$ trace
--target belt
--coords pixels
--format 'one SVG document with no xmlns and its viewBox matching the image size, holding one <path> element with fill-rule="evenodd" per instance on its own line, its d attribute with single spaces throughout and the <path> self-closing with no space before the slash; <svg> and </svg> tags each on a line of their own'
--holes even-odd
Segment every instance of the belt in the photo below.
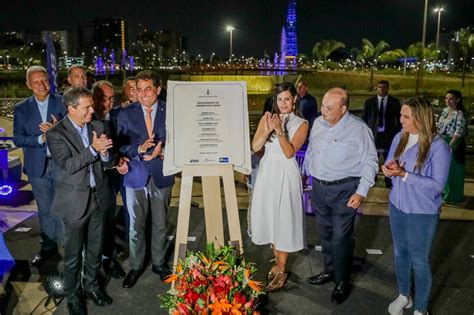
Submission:
<svg viewBox="0 0 474 315">
<path fill-rule="evenodd" d="M 322 185 L 329 186 L 341 184 L 356 180 L 356 179 L 360 179 L 360 177 L 347 177 L 345 178 L 333 181 L 328 181 L 320 180 L 316 178 L 313 178 L 313 180 Z"/>
<path fill-rule="evenodd" d="M 90 187 L 90 191 L 93 192 L 97 192 L 97 188 L 95 187 Z"/>
</svg>

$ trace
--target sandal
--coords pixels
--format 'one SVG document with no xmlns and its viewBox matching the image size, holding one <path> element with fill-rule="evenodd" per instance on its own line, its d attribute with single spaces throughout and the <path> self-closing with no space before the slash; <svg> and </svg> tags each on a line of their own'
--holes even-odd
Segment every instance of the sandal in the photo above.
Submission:
<svg viewBox="0 0 474 315">
<path fill-rule="evenodd" d="M 276 274 L 277 273 L 273 270 L 277 267 L 278 262 L 278 258 L 276 257 L 272 259 L 268 262 L 272 262 L 274 263 L 269 272 L 268 271 L 267 279 L 267 283 L 270 283 L 274 278 Z"/>
<path fill-rule="evenodd" d="M 286 283 L 286 281 L 288 277 L 288 273 L 287 273 L 283 271 L 279 271 L 281 272 L 276 272 L 274 277 L 273 279 L 267 287 L 267 292 L 274 292 L 279 290 L 283 288 Z"/>
<path fill-rule="evenodd" d="M 275 277 L 277 273 L 277 272 L 273 271 L 275 270 L 273 269 L 277 267 L 276 263 L 275 266 L 274 264 L 268 273 L 267 278 L 267 283 L 270 283 Z"/>
</svg>

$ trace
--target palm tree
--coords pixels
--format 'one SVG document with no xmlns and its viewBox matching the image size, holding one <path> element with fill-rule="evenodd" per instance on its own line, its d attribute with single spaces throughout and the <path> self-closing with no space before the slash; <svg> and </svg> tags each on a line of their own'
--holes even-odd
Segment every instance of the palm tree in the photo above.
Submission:
<svg viewBox="0 0 474 315">
<path fill-rule="evenodd" d="M 371 72 L 370 79 L 370 87 L 374 86 L 373 85 L 373 76 L 374 66 L 377 62 L 377 61 L 384 51 L 388 50 L 390 46 L 388 43 L 383 40 L 379 42 L 375 47 L 372 42 L 365 38 L 362 38 L 362 44 L 361 49 L 359 53 L 356 58 L 357 61 L 362 61 L 363 64 L 368 62 L 370 67 Z"/>
<path fill-rule="evenodd" d="M 438 58 L 439 52 L 437 48 L 435 43 L 431 43 L 424 47 L 422 43 L 421 42 L 417 42 L 412 44 L 407 48 L 406 53 L 408 57 L 415 57 L 419 59 L 419 60 L 423 59 L 434 60 Z"/>
<path fill-rule="evenodd" d="M 472 56 L 474 52 L 474 35 L 469 28 L 465 28 L 467 29 L 461 29 L 459 32 L 459 45 L 463 58 L 462 74 L 462 78 L 461 87 L 464 87 L 466 71 L 466 67 L 468 63 L 468 60 L 473 57 Z"/>
<path fill-rule="evenodd" d="M 402 49 L 397 49 L 393 50 L 388 50 L 384 52 L 379 56 L 379 60 L 382 62 L 387 63 L 394 63 L 397 59 L 406 57 L 406 52 Z"/>
<path fill-rule="evenodd" d="M 339 49 L 345 48 L 345 46 L 342 42 L 334 40 L 322 40 L 321 42 L 317 42 L 314 46 L 312 52 L 314 57 L 319 60 L 326 61 L 331 54 L 335 51 Z"/>
</svg>

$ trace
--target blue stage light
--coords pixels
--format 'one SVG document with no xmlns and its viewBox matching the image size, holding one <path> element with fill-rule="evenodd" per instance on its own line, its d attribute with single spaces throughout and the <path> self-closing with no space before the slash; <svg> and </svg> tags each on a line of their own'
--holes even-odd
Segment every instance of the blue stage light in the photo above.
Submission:
<svg viewBox="0 0 474 315">
<path fill-rule="evenodd" d="M 13 191 L 13 187 L 9 185 L 4 185 L 0 186 L 0 196 L 6 196 L 10 195 Z"/>
</svg>

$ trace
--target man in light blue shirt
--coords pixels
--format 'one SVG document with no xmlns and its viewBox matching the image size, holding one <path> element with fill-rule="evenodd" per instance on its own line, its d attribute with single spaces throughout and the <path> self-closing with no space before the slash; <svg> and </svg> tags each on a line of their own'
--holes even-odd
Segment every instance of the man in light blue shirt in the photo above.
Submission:
<svg viewBox="0 0 474 315">
<path fill-rule="evenodd" d="M 23 149 L 24 157 L 24 172 L 28 177 L 37 206 L 41 234 L 41 248 L 30 263 L 34 266 L 39 266 L 58 253 L 58 246 L 63 240 L 63 225 L 61 221 L 51 210 L 58 171 L 57 165 L 51 159 L 46 137 L 46 132 L 59 120 L 63 118 L 66 112 L 61 96 L 50 93 L 49 79 L 46 69 L 40 66 L 32 66 L 26 71 L 26 83 L 33 95 L 17 104 L 14 109 L 13 134 L 13 141 L 16 146 Z"/>
<path fill-rule="evenodd" d="M 316 218 L 319 228 L 325 267 L 323 272 L 307 279 L 309 283 L 318 285 L 333 281 L 337 282 L 331 297 L 332 302 L 338 304 L 343 303 L 350 293 L 350 276 L 352 260 L 354 225 L 355 211 L 367 195 L 369 188 L 374 185 L 374 179 L 378 169 L 378 160 L 372 132 L 362 120 L 348 112 L 349 98 L 346 90 L 339 88 L 333 88 L 326 93 L 322 101 L 321 111 L 322 115 L 315 120 L 310 135 L 308 147 L 304 163 L 304 170 L 313 177 L 312 201 L 316 214 Z"/>
</svg>

